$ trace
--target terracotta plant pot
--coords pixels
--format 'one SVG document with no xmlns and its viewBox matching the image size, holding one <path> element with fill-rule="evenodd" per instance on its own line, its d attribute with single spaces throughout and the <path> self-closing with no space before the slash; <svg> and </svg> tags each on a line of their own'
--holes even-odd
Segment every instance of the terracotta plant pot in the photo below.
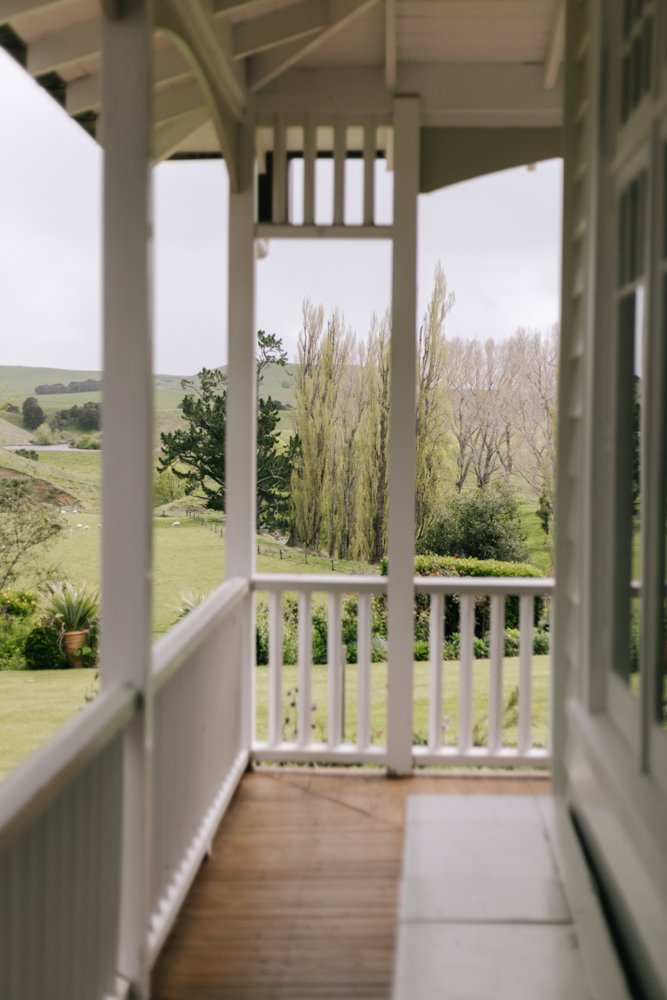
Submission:
<svg viewBox="0 0 667 1000">
<path fill-rule="evenodd" d="M 80 668 L 83 664 L 83 657 L 75 654 L 86 644 L 86 639 L 88 635 L 88 629 L 83 630 L 63 632 L 62 642 L 69 666 L 72 668 Z"/>
</svg>

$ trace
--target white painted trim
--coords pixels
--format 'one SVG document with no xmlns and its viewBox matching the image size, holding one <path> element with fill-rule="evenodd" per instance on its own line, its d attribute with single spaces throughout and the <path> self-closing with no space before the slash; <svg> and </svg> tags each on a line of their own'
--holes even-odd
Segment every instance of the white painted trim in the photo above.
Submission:
<svg viewBox="0 0 667 1000">
<path fill-rule="evenodd" d="M 363 764 L 384 765 L 387 761 L 387 754 L 384 747 L 374 747 L 361 752 L 355 745 L 341 744 L 330 750 L 327 744 L 312 744 L 306 749 L 299 749 L 295 743 L 283 742 L 273 746 L 260 742 L 253 745 L 250 758 L 255 761 L 273 761 L 283 763 L 307 763 L 312 762 L 326 764 L 357 765 Z"/>
<path fill-rule="evenodd" d="M 393 226 L 359 225 L 303 225 L 260 223 L 255 226 L 255 238 L 273 239 L 352 239 L 387 240 L 392 238 L 394 234 Z"/>
<path fill-rule="evenodd" d="M 154 131 L 153 146 L 153 160 L 154 164 L 161 162 L 175 153 L 185 140 L 209 120 L 210 116 L 208 111 L 204 106 L 187 112 L 174 118 L 165 120 L 157 124 Z"/>
<path fill-rule="evenodd" d="M 175 673 L 190 661 L 193 655 L 226 618 L 234 612 L 242 601 L 250 592 L 249 582 L 245 578 L 238 577 L 227 580 L 219 586 L 200 604 L 191 611 L 158 640 L 153 647 L 152 658 L 153 689 L 156 694 Z"/>
<path fill-rule="evenodd" d="M 257 402 L 256 369 L 254 196 L 253 125 L 248 120 L 241 129 L 239 168 L 239 191 L 230 193 L 228 258 L 229 276 L 228 308 L 229 312 L 226 454 L 226 576 L 251 578 L 255 568 L 256 504 L 256 448 Z"/>
<path fill-rule="evenodd" d="M 664 891 L 667 905 L 667 859 L 664 852 L 664 840 L 667 827 L 667 798 L 660 794 L 653 777 L 640 772 L 636 753 L 627 746 L 609 719 L 605 715 L 596 716 L 588 714 L 574 699 L 567 706 L 569 720 L 577 746 L 584 755 L 599 784 L 606 809 L 611 809 L 626 830 L 638 857 L 649 873 L 652 881 Z"/>
<path fill-rule="evenodd" d="M 104 217 L 103 294 L 105 435 L 102 456 L 102 563 L 101 682 L 103 690 L 121 683 L 133 685 L 142 696 L 141 707 L 125 731 L 124 748 L 118 974 L 132 984 L 138 1000 L 145 1000 L 149 994 L 145 933 L 150 905 L 150 869 L 153 700 L 151 690 L 153 448 L 152 303 L 152 222 L 151 155 L 153 112 L 152 52 L 154 13 L 152 0 L 124 0 L 122 19 L 100 18 L 102 50 L 102 87 L 104 166 Z M 121 489 L 118 484 L 130 482 L 132 489 Z"/>
<path fill-rule="evenodd" d="M 0 851 L 4 851 L 55 800 L 100 753 L 126 725 L 138 708 L 137 692 L 128 685 L 116 685 L 103 691 L 78 715 L 56 733 L 29 758 L 9 774 L 0 787 Z"/>
<path fill-rule="evenodd" d="M 101 102 L 101 73 L 95 73 L 82 76 L 68 83 L 66 93 L 66 110 L 72 116 L 88 110 L 99 110 Z M 188 61 L 176 46 L 170 46 L 156 52 L 154 58 L 154 81 L 157 85 L 192 75 L 192 68 Z"/>
<path fill-rule="evenodd" d="M 387 577 L 359 576 L 339 574 L 325 575 L 307 574 L 264 574 L 256 573 L 252 579 L 251 584 L 253 591 L 284 592 L 295 592 L 352 594 L 367 593 L 387 593 Z"/>
<path fill-rule="evenodd" d="M 156 961 L 203 861 L 209 850 L 218 827 L 230 803 L 248 764 L 250 753 L 246 750 L 241 750 L 230 770 L 223 780 L 218 793 L 206 814 L 176 873 L 162 901 L 159 912 L 152 914 L 148 938 L 149 961 L 151 968 Z"/>
<path fill-rule="evenodd" d="M 553 795 L 536 797 L 556 858 L 559 872 L 580 945 L 579 952 L 594 1000 L 630 1000 L 630 996 L 592 876 L 565 804 Z"/>
<path fill-rule="evenodd" d="M 193 68 L 213 122 L 217 139 L 228 169 L 231 192 L 237 191 L 239 184 L 239 148 L 238 123 L 246 112 L 246 91 L 226 50 L 223 33 L 217 30 L 212 14 L 196 0 L 162 0 L 157 8 L 159 19 L 156 26 L 169 32 L 192 62 Z"/>
<path fill-rule="evenodd" d="M 421 128 L 456 126 L 521 126 L 548 127 L 561 126 L 563 119 L 563 90 L 561 82 L 549 92 L 543 88 L 543 69 L 540 65 L 401 63 L 398 68 L 398 93 L 419 93 L 421 102 Z M 258 113 L 265 114 L 281 110 L 287 115 L 310 111 L 313 115 L 343 113 L 391 116 L 393 96 L 387 91 L 383 67 L 345 67 L 344 75 L 335 68 L 293 67 L 257 92 L 256 103 Z"/>
<path fill-rule="evenodd" d="M 555 20 L 544 65 L 544 89 L 553 90 L 556 86 L 565 51 L 565 30 L 566 0 L 558 0 L 558 6 Z"/>
<path fill-rule="evenodd" d="M 410 773 L 412 765 L 412 713 L 413 693 L 411 665 L 413 661 L 414 565 L 416 432 L 415 424 L 417 353 L 417 198 L 419 190 L 419 148 L 420 106 L 418 97 L 399 97 L 394 101 L 394 133 L 395 137 L 394 230 L 392 268 L 391 388 L 389 422 L 390 427 L 388 537 L 388 694 L 387 719 L 389 768 L 397 774 Z"/>
<path fill-rule="evenodd" d="M 398 64 L 397 21 L 397 0 L 385 0 L 385 87 L 392 95 L 396 89 L 397 82 Z"/>
<path fill-rule="evenodd" d="M 233 26 L 233 39 L 234 57 L 240 59 L 310 35 L 325 28 L 328 23 L 328 9 L 325 0 L 301 0 L 296 4 L 262 16 L 240 22 Z"/>
<path fill-rule="evenodd" d="M 35 76 L 63 67 L 98 54 L 101 48 L 100 33 L 100 19 L 96 17 L 47 34 L 34 40 L 28 47 L 26 66 L 28 72 Z"/>
<path fill-rule="evenodd" d="M 27 14 L 34 13 L 49 7 L 63 6 L 72 0 L 0 0 L 0 21 L 6 21 Z"/>
<path fill-rule="evenodd" d="M 436 752 L 421 746 L 414 746 L 412 752 L 414 766 L 478 767 L 509 768 L 531 768 L 548 769 L 551 765 L 551 758 L 547 750 L 540 748 L 533 748 L 528 753 L 522 754 L 512 747 L 507 747 L 491 753 L 486 747 L 471 747 L 463 753 L 457 746 L 443 746 Z"/>
<path fill-rule="evenodd" d="M 413 582 L 415 591 L 421 593 L 452 595 L 468 594 L 483 595 L 496 594 L 506 596 L 526 595 L 537 596 L 551 596 L 556 591 L 554 578 L 434 577 L 415 576 Z M 360 593 L 386 593 L 388 577 L 378 576 L 343 574 L 297 574 L 265 574 L 257 573 L 252 577 L 251 586 L 254 591 L 268 591 Z"/>
<path fill-rule="evenodd" d="M 332 36 L 375 5 L 380 0 L 329 0 L 329 17 L 327 26 L 305 42 L 301 41 L 284 46 L 278 53 L 268 53 L 253 57 L 250 61 L 250 89 L 254 92 L 258 91 L 301 59 L 305 55 L 310 53 Z"/>
</svg>

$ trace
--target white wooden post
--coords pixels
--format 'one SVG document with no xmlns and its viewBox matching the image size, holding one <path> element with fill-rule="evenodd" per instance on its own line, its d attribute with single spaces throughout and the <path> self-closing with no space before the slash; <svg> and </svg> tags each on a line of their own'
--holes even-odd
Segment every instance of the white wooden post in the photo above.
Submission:
<svg viewBox="0 0 667 1000">
<path fill-rule="evenodd" d="M 153 4 L 148 0 L 124 0 L 121 17 L 111 20 L 102 15 L 102 90 L 104 165 L 104 404 L 101 667 L 103 688 L 127 682 L 141 694 L 141 705 L 127 731 L 124 754 L 122 867 L 118 975 L 131 984 L 132 997 L 148 998 L 148 967 L 146 959 L 146 936 L 150 895 L 150 811 L 152 695 L 150 685 L 152 526 L 152 455 L 151 202 L 152 80 Z"/>
<path fill-rule="evenodd" d="M 415 432 L 417 269 L 417 198 L 419 187 L 420 104 L 417 97 L 400 97 L 394 101 L 394 226 L 392 272 L 392 315 L 388 543 L 388 770 L 396 774 L 408 774 L 412 768 L 413 641 L 415 482 Z"/>
<path fill-rule="evenodd" d="M 252 579 L 255 570 L 256 478 L 256 430 L 257 412 L 255 331 L 254 180 L 254 133 L 250 114 L 241 132 L 239 175 L 239 191 L 230 193 L 229 214 L 229 313 L 226 450 L 226 578 L 240 576 Z M 250 746 L 254 725 L 254 601 L 250 596 L 245 603 L 245 630 L 243 701 L 242 707 L 245 745 Z"/>
</svg>

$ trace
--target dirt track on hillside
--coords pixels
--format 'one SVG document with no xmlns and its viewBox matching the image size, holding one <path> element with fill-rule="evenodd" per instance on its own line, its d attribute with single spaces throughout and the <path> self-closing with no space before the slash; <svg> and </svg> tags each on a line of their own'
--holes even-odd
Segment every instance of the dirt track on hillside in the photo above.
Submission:
<svg viewBox="0 0 667 1000">
<path fill-rule="evenodd" d="M 6 478 L 27 481 L 31 484 L 42 502 L 48 503 L 54 506 L 62 507 L 79 506 L 79 502 L 75 497 L 63 490 L 59 489 L 49 482 L 17 471 L 13 469 L 0 466 L 0 478 Z"/>
</svg>

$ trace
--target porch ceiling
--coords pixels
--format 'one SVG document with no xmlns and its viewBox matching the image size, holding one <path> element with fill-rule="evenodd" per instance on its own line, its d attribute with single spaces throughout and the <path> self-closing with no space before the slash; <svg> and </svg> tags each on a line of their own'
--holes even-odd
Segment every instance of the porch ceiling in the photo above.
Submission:
<svg viewBox="0 0 667 1000">
<path fill-rule="evenodd" d="M 250 94 L 260 112 L 320 110 L 388 112 L 394 92 L 421 93 L 423 126 L 558 126 L 561 114 L 558 78 L 563 52 L 564 0 L 156 0 L 155 75 L 156 159 L 174 155 L 216 155 L 221 150 L 204 94 L 186 54 L 186 48 L 205 49 L 209 60 L 206 76 L 211 90 L 223 99 L 231 119 L 241 120 Z M 100 58 L 99 3 L 94 0 L 0 0 L 0 42 L 94 135 L 100 107 Z M 182 36 L 178 47 L 173 33 Z"/>
</svg>

